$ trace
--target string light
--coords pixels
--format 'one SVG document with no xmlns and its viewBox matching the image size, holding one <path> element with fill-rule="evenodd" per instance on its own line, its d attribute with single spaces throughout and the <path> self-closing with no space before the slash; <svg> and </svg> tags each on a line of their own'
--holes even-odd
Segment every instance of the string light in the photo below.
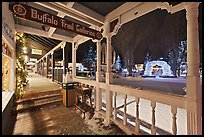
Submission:
<svg viewBox="0 0 204 137">
<path fill-rule="evenodd" d="M 16 93 L 19 99 L 23 95 L 24 91 L 23 90 L 23 84 L 24 80 L 26 77 L 26 73 L 27 73 L 24 68 L 25 68 L 24 59 L 24 54 L 27 53 L 27 47 L 25 47 L 26 43 L 26 39 L 24 33 L 20 32 L 17 32 L 16 34 L 16 38 L 18 44 L 20 44 L 16 46 L 18 46 L 16 53 L 17 51 L 16 58 L 17 58 L 16 61 L 16 69 L 17 67 L 16 76 Z"/>
<path fill-rule="evenodd" d="M 3 73 L 2 80 L 2 87 L 3 85 L 2 89 L 5 91 L 8 90 L 9 86 L 8 88 L 8 84 L 9 80 L 8 82 L 9 78 L 8 80 L 9 74 L 10 65 L 9 67 L 10 59 L 8 59 L 5 55 L 5 59 L 3 55 L 3 61 L 4 59 L 5 63 L 3 63 L 2 72 Z"/>
</svg>

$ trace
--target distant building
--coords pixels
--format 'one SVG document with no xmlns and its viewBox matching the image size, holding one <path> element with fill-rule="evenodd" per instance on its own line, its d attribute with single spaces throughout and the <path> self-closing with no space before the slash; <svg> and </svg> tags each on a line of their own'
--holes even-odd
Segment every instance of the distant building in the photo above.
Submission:
<svg viewBox="0 0 204 137">
<path fill-rule="evenodd" d="M 79 71 L 84 71 L 85 68 L 84 67 L 82 64 L 83 63 L 76 63 L 76 70 Z M 69 70 L 73 70 L 72 69 L 73 64 L 72 63 L 68 63 L 68 66 Z"/>
<path fill-rule="evenodd" d="M 135 64 L 135 67 L 136 71 L 140 71 L 139 72 L 143 71 L 143 64 Z"/>
</svg>

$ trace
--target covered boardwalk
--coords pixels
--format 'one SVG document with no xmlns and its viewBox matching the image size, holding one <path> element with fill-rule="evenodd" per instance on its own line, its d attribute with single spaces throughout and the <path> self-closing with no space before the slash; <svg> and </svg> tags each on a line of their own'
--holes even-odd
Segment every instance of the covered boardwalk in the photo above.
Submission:
<svg viewBox="0 0 204 137">
<path fill-rule="evenodd" d="M 74 107 L 66 108 L 62 102 L 62 94 L 61 85 L 54 82 L 37 74 L 32 74 L 28 77 L 29 81 L 29 85 L 26 86 L 25 92 L 22 99 L 18 100 L 16 108 L 14 112 L 17 112 L 15 117 L 14 113 L 10 118 L 13 121 L 10 123 L 10 128 L 7 129 L 5 134 L 14 135 L 81 135 L 86 134 L 93 135 L 116 134 L 121 135 L 126 134 L 117 127 L 107 130 L 102 131 L 103 127 L 104 126 L 100 120 L 102 119 L 83 119 L 79 111 L 74 110 Z M 102 124 L 103 126 L 99 127 L 99 124 Z"/>
<path fill-rule="evenodd" d="M 12 117 L 14 125 L 10 127 L 9 131 L 7 131 L 8 134 L 19 135 L 38 135 L 42 134 L 51 135 L 66 135 L 87 134 L 91 135 L 116 134 L 126 134 L 121 130 L 119 130 L 116 126 L 110 130 L 106 130 L 99 126 L 102 122 L 98 124 L 95 116 L 91 119 L 83 119 L 79 111 L 74 110 L 74 107 L 66 108 L 62 102 L 62 91 L 61 84 L 58 84 L 49 79 L 37 74 L 31 73 L 28 78 L 29 82 L 24 91 L 25 91 L 22 99 L 17 102 L 16 110 L 17 114 Z M 171 114 L 166 112 L 170 111 L 170 106 L 165 105 L 157 102 L 156 114 L 157 124 L 157 134 L 172 135 L 171 130 L 171 125 L 167 124 L 171 122 Z M 142 98 L 140 101 L 140 126 L 142 135 L 151 134 L 150 121 L 151 114 L 147 112 L 151 111 L 150 102 Z M 135 99 L 131 96 L 127 96 L 127 122 L 134 125 L 135 119 Z M 177 125 L 179 135 L 187 133 L 186 128 L 184 128 L 187 123 L 186 110 L 182 109 L 178 109 L 177 117 L 178 121 L 183 124 Z M 117 113 L 117 117 L 122 119 L 124 113 L 124 109 L 123 94 L 118 93 L 116 103 Z M 102 91 L 102 108 L 101 112 L 100 119 L 105 118 L 106 102 L 106 95 L 104 91 Z M 123 83 L 130 86 L 131 82 L 126 79 L 122 79 Z M 95 92 L 92 96 L 93 105 L 95 105 L 94 98 Z M 26 106 L 26 102 L 31 105 L 32 107 Z M 99 131 L 103 129 L 105 131 Z M 169 122 L 162 122 L 167 121 Z"/>
<path fill-rule="evenodd" d="M 178 125 L 181 124 L 177 119 L 179 109 L 184 109 L 186 112 L 187 123 L 185 127 L 188 134 L 202 134 L 202 104 L 200 86 L 199 63 L 200 63 L 199 48 L 198 23 L 198 10 L 199 2 L 181 2 L 174 5 L 167 2 L 127 2 L 114 4 L 112 3 L 107 3 L 103 6 L 111 7 L 108 13 L 100 14 L 92 6 L 91 8 L 92 3 L 64 2 L 28 2 L 26 6 L 21 4 L 25 8 L 28 6 L 37 8 L 33 9 L 33 15 L 37 13 L 36 9 L 39 9 L 47 12 L 43 14 L 48 14 L 56 16 L 62 21 L 63 26 L 69 29 L 70 32 L 60 31 L 61 28 L 56 25 L 57 23 L 53 21 L 53 24 L 45 23 L 44 30 L 41 29 L 43 22 L 36 19 L 35 21 L 40 23 L 34 23 L 24 19 L 24 22 L 16 21 L 15 26 L 16 32 L 21 31 L 27 33 L 51 38 L 63 41 L 57 45 L 38 61 L 38 71 L 43 68 L 42 75 L 47 77 L 47 71 L 44 70 L 48 63 L 48 58 L 51 54 L 52 78 L 54 82 L 54 55 L 56 49 L 62 48 L 63 52 L 63 74 L 66 74 L 65 51 L 66 42 L 71 43 L 72 49 L 72 74 L 73 80 L 89 86 L 94 87 L 96 92 L 95 97 L 95 114 L 105 114 L 105 122 L 108 126 L 112 122 L 116 124 L 125 131 L 131 134 L 141 134 L 141 128 L 140 118 L 144 115 L 140 113 L 141 103 L 143 99 L 148 100 L 150 109 L 149 113 L 151 114 L 149 118 L 150 119 L 151 134 L 158 134 L 157 121 L 159 121 L 155 115 L 158 112 L 155 112 L 160 103 L 169 106 L 169 114 L 173 117 L 168 123 L 171 127 L 171 134 L 178 134 Z M 112 84 L 113 80 L 111 71 L 112 59 L 112 49 L 111 38 L 116 35 L 121 26 L 150 12 L 158 9 L 166 10 L 172 14 L 182 10 L 186 10 L 187 30 L 187 59 L 188 69 L 186 86 L 187 96 L 175 96 L 170 94 L 168 95 L 160 93 L 155 93 L 138 89 Z M 76 77 L 76 51 L 80 45 L 89 39 L 93 39 L 93 42 L 97 42 L 97 64 L 96 81 L 80 79 Z M 106 38 L 106 74 L 105 83 L 101 81 L 101 42 L 102 38 Z M 130 122 L 127 121 L 128 113 L 127 101 L 129 96 L 133 97 L 135 102 L 135 122 L 130 126 Z M 118 94 L 123 94 L 123 101 L 124 113 L 121 119 L 117 113 L 117 107 Z M 72 26 L 63 24 L 65 19 L 78 24 L 78 32 L 71 30 Z M 105 113 L 103 113 L 102 106 L 102 91 L 105 91 L 105 101 L 106 106 Z M 14 15 L 15 20 L 21 20 L 23 17 L 17 13 L 15 17 Z M 5 11 L 8 11 L 9 3 L 4 3 Z M 96 2 L 93 6 L 97 6 Z"/>
</svg>

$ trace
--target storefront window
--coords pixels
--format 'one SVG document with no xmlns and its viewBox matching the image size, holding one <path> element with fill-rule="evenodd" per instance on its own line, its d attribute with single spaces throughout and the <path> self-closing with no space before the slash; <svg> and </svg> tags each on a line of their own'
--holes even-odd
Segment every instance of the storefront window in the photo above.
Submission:
<svg viewBox="0 0 204 137">
<path fill-rule="evenodd" d="M 2 53 L 3 51 L 2 56 L 2 91 L 9 91 L 10 84 L 9 86 L 10 81 L 10 77 L 11 63 L 11 59 L 10 57 L 11 53 L 10 55 L 11 51 L 10 50 L 3 40 L 2 41 Z"/>
</svg>

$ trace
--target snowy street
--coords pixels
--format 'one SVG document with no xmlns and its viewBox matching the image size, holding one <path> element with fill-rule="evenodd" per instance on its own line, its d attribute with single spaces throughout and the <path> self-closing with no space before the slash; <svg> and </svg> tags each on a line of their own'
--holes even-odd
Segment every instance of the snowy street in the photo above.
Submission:
<svg viewBox="0 0 204 137">
<path fill-rule="evenodd" d="M 128 77 L 126 78 L 122 78 L 114 79 L 113 85 L 114 84 L 119 85 L 129 86 L 135 88 L 142 88 L 144 90 L 155 90 L 157 92 L 169 93 L 181 95 L 185 95 L 185 93 L 183 89 L 185 87 L 186 79 L 182 78 L 150 78 L 132 77 Z"/>
<path fill-rule="evenodd" d="M 123 77 L 121 78 L 114 78 L 113 80 L 113 84 L 116 85 L 122 85 L 135 88 L 141 88 L 144 90 L 153 90 L 156 92 L 160 92 L 170 94 L 168 93 L 180 95 L 184 95 L 186 94 L 183 88 L 186 87 L 186 79 L 182 77 L 176 78 L 151 78 L 133 77 Z M 200 83 L 201 85 L 201 92 L 202 90 L 202 78 Z"/>
</svg>

